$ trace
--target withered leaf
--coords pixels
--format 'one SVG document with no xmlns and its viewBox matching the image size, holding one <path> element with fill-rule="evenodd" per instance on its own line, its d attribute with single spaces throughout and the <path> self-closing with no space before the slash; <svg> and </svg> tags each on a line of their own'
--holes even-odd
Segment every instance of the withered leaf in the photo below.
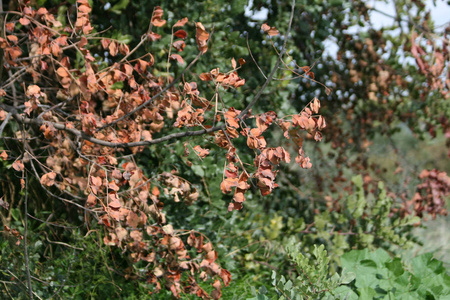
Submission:
<svg viewBox="0 0 450 300">
<path fill-rule="evenodd" d="M 161 39 L 161 35 L 153 32 L 152 32 L 148 34 L 147 38 L 151 41 L 155 41 Z"/>
<path fill-rule="evenodd" d="M 21 160 L 16 160 L 12 165 L 12 166 L 16 171 L 20 171 L 24 170 L 24 165 Z"/>
<path fill-rule="evenodd" d="M 54 172 L 50 172 L 45 174 L 41 177 L 40 182 L 43 185 L 45 185 L 49 187 L 54 185 L 55 183 L 56 173 Z"/>
<path fill-rule="evenodd" d="M 201 53 L 206 53 L 208 49 L 207 42 L 207 41 L 209 38 L 209 33 L 207 32 L 206 31 L 203 25 L 199 22 L 197 22 L 196 25 L 196 38 L 197 44 Z"/>
<path fill-rule="evenodd" d="M 178 60 L 176 61 L 180 64 L 184 64 L 184 60 L 183 59 L 180 55 L 176 54 L 171 54 L 169 58 L 173 60 Z"/>
<path fill-rule="evenodd" d="M 86 205 L 89 207 L 92 207 L 96 205 L 97 201 L 97 199 L 93 193 L 90 193 L 87 199 Z"/>
<path fill-rule="evenodd" d="M 176 41 L 173 43 L 173 47 L 180 52 L 184 50 L 185 46 L 185 42 L 183 41 Z"/>
<path fill-rule="evenodd" d="M 19 19 L 20 24 L 23 24 L 21 25 L 26 26 L 30 24 L 31 22 L 28 18 L 24 17 Z"/>
<path fill-rule="evenodd" d="M 174 33 L 174 36 L 179 37 L 177 38 L 185 39 L 187 38 L 187 34 L 186 31 L 182 30 L 182 29 L 179 30 Z"/>
<path fill-rule="evenodd" d="M 318 113 L 319 111 L 320 105 L 320 101 L 315 97 L 311 103 L 310 105 L 311 109 L 314 113 Z"/>
<path fill-rule="evenodd" d="M 275 27 L 271 27 L 265 23 L 261 26 L 261 29 L 270 36 L 275 36 L 279 34 L 279 32 Z"/>
<path fill-rule="evenodd" d="M 184 18 L 179 20 L 172 26 L 175 27 L 181 27 L 185 25 L 188 21 L 188 18 L 186 17 Z"/>
<path fill-rule="evenodd" d="M 59 67 L 56 72 L 60 77 L 65 77 L 69 76 L 69 74 L 65 68 L 61 67 Z"/>
<path fill-rule="evenodd" d="M 220 187 L 223 193 L 227 193 L 231 192 L 231 188 L 234 187 L 236 187 L 238 184 L 238 178 L 225 178 L 227 179 L 223 180 Z"/>
<path fill-rule="evenodd" d="M 91 176 L 91 183 L 95 186 L 100 187 L 102 184 L 102 179 L 99 177 L 95 176 Z"/>
<path fill-rule="evenodd" d="M 237 64 L 234 58 L 232 58 L 231 62 L 233 70 L 234 69 L 236 69 L 237 65 Z"/>
<path fill-rule="evenodd" d="M 2 207 L 7 210 L 9 209 L 9 203 L 4 201 L 2 196 L 0 199 L 0 207 Z"/>
<path fill-rule="evenodd" d="M 138 215 L 134 212 L 130 211 L 126 219 L 128 225 L 134 228 L 137 228 L 140 220 Z"/>
<path fill-rule="evenodd" d="M 1 155 L 0 153 L 0 158 L 3 160 L 7 160 L 8 156 L 6 152 L 7 151 L 2 151 Z"/>
<path fill-rule="evenodd" d="M 324 118 L 321 116 L 319 116 L 317 120 L 317 126 L 319 130 L 321 130 L 326 127 L 326 125 L 325 118 Z"/>
<path fill-rule="evenodd" d="M 113 209 L 118 210 L 120 207 L 121 209 L 121 204 L 119 200 L 116 198 L 113 199 L 113 200 L 108 203 L 108 206 Z"/>
<path fill-rule="evenodd" d="M 195 150 L 197 155 L 202 158 L 205 158 L 208 154 L 209 156 L 209 150 L 207 149 L 200 148 L 202 147 L 198 145 L 194 147 L 194 151 Z"/>
</svg>

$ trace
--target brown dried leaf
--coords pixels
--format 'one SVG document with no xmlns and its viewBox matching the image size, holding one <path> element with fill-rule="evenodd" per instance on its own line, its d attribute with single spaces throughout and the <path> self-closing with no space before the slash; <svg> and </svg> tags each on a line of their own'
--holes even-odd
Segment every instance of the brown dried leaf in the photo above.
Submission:
<svg viewBox="0 0 450 300">
<path fill-rule="evenodd" d="M 234 58 L 231 59 L 232 68 L 235 69 L 236 69 L 237 65 L 237 64 Z"/>
<path fill-rule="evenodd" d="M 271 27 L 265 23 L 261 26 L 261 29 L 270 36 L 275 36 L 279 34 L 279 32 L 275 27 Z"/>
<path fill-rule="evenodd" d="M 156 6 L 158 7 L 155 7 L 154 12 L 153 10 L 152 21 L 153 25 L 158 27 L 163 25 L 167 22 L 165 20 L 161 20 L 161 18 L 163 15 L 163 11 L 160 6 Z"/>
<path fill-rule="evenodd" d="M 201 73 L 199 76 L 199 78 L 203 81 L 211 81 L 212 79 L 212 77 L 210 73 Z"/>
<path fill-rule="evenodd" d="M 55 183 L 56 173 L 54 172 L 50 172 L 45 174 L 41 177 L 40 182 L 43 185 L 45 185 L 49 187 L 54 185 Z"/>
<path fill-rule="evenodd" d="M 113 41 L 109 44 L 108 50 L 109 48 L 109 51 L 112 56 L 116 56 L 118 53 L 118 46 L 117 42 Z"/>
<path fill-rule="evenodd" d="M 155 41 L 160 39 L 161 37 L 161 35 L 153 32 L 152 32 L 148 34 L 147 38 L 151 41 Z"/>
<path fill-rule="evenodd" d="M 178 60 L 176 61 L 180 64 L 184 64 L 184 60 L 183 59 L 180 55 L 176 54 L 171 54 L 169 58 L 173 60 Z"/>
<path fill-rule="evenodd" d="M 221 269 L 219 275 L 223 282 L 225 286 L 228 286 L 231 280 L 231 274 L 228 270 L 224 269 Z"/>
<path fill-rule="evenodd" d="M 204 158 L 208 155 L 209 155 L 209 150 L 207 149 L 200 148 L 202 147 L 198 145 L 194 147 L 194 150 L 198 153 L 196 153 L 199 157 Z"/>
<path fill-rule="evenodd" d="M 1 155 L 0 153 L 0 158 L 3 160 L 7 160 L 8 156 L 6 152 L 7 151 L 2 151 Z"/>
<path fill-rule="evenodd" d="M 112 181 L 108 184 L 108 188 L 111 189 L 116 192 L 119 191 L 120 188 L 119 187 L 115 182 L 116 181 Z"/>
<path fill-rule="evenodd" d="M 12 166 L 16 171 L 20 171 L 24 170 L 24 165 L 21 160 L 16 160 L 12 165 Z"/>
<path fill-rule="evenodd" d="M 0 207 L 2 207 L 7 210 L 9 210 L 9 203 L 4 201 L 2 196 L 1 198 L 0 196 Z M 7 228 L 6 224 L 4 227 Z M 8 229 L 7 231 L 9 231 Z"/>
<path fill-rule="evenodd" d="M 159 17 L 154 17 L 152 20 L 152 24 L 157 27 L 161 27 L 165 25 L 166 24 L 166 20 L 163 20 Z"/>
<path fill-rule="evenodd" d="M 39 86 L 35 85 L 31 85 L 27 87 L 26 95 L 29 97 L 36 96 L 36 95 L 40 95 L 41 91 Z"/>
<path fill-rule="evenodd" d="M 108 206 L 113 209 L 117 210 L 121 208 L 121 204 L 119 200 L 117 199 L 119 198 L 114 198 L 113 200 L 108 203 Z M 110 195 L 111 197 L 111 194 Z"/>
<path fill-rule="evenodd" d="M 174 36 L 179 37 L 177 38 L 185 39 L 187 38 L 187 34 L 186 31 L 179 29 L 181 30 L 176 31 L 174 34 Z"/>
<path fill-rule="evenodd" d="M 68 71 L 65 69 L 67 68 L 59 67 L 56 72 L 60 77 L 68 77 L 69 75 Z"/>
<path fill-rule="evenodd" d="M 321 116 L 319 116 L 317 120 L 317 126 L 319 130 L 321 130 L 326 127 L 326 125 L 325 118 Z"/>
<path fill-rule="evenodd" d="M 131 211 L 130 211 L 126 219 L 128 225 L 134 228 L 137 228 L 140 220 L 138 215 L 135 213 Z"/>
<path fill-rule="evenodd" d="M 209 40 L 209 33 L 207 32 L 202 24 L 203 23 L 197 22 L 196 25 L 196 39 L 200 52 L 204 54 L 205 53 L 207 52 L 208 48 L 207 43 L 208 38 Z"/>
<path fill-rule="evenodd" d="M 175 41 L 173 44 L 173 46 L 176 50 L 180 52 L 184 50 L 185 46 L 185 42 L 183 41 Z"/>
<path fill-rule="evenodd" d="M 14 35 L 8 35 L 6 38 L 11 42 L 15 44 L 18 42 L 18 37 Z"/>
<path fill-rule="evenodd" d="M 97 201 L 97 199 L 93 193 L 90 193 L 87 199 L 86 205 L 89 207 L 92 207 L 96 205 Z"/>
<path fill-rule="evenodd" d="M 227 179 L 223 180 L 220 187 L 223 193 L 227 193 L 231 192 L 231 188 L 237 186 L 239 182 L 238 183 L 238 178 L 225 178 Z"/>
<path fill-rule="evenodd" d="M 318 113 L 319 111 L 320 105 L 320 101 L 315 97 L 311 103 L 310 105 L 311 109 L 314 113 Z"/>
<path fill-rule="evenodd" d="M 175 27 L 181 27 L 185 25 L 188 21 L 188 18 L 186 17 L 184 18 L 179 20 L 172 26 Z"/>
<path fill-rule="evenodd" d="M 102 179 L 100 177 L 92 176 L 91 179 L 91 183 L 95 186 L 100 187 L 102 184 Z"/>
</svg>

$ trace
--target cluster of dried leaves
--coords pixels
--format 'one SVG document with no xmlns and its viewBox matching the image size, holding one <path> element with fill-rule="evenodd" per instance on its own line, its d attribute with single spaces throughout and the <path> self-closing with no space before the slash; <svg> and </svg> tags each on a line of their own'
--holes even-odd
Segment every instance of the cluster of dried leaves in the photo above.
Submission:
<svg viewBox="0 0 450 300">
<path fill-rule="evenodd" d="M 270 194 L 278 185 L 275 182 L 277 172 L 277 168 L 281 162 L 290 163 L 291 159 L 289 152 L 281 146 L 275 147 L 268 147 L 267 143 L 263 135 L 269 128 L 272 124 L 278 125 L 284 132 L 285 139 L 291 139 L 298 150 L 298 154 L 294 161 L 301 167 L 307 169 L 312 167 L 309 157 L 306 156 L 302 147 L 304 139 L 301 134 L 306 131 L 306 138 L 313 138 L 317 141 L 321 140 L 322 136 L 320 132 L 326 125 L 323 117 L 314 115 L 319 111 L 320 103 L 316 97 L 300 114 L 291 116 L 289 118 L 278 118 L 276 113 L 271 111 L 255 116 L 256 122 L 256 128 L 250 128 L 245 126 L 239 134 L 238 129 L 240 128 L 239 121 L 240 112 L 232 107 L 225 113 L 224 117 L 227 125 L 226 130 L 216 133 L 215 137 L 215 141 L 217 145 L 228 150 L 227 157 L 228 164 L 224 173 L 224 179 L 221 185 L 222 192 L 230 193 L 234 187 L 233 201 L 228 206 L 229 211 L 242 209 L 245 198 L 244 193 L 250 189 L 249 179 L 253 177 L 256 181 L 257 186 L 263 196 Z M 238 138 L 241 135 L 246 138 L 248 148 L 257 150 L 254 161 L 255 170 L 251 176 L 246 170 L 235 149 L 232 144 L 232 139 Z"/>
<path fill-rule="evenodd" d="M 431 170 L 423 170 L 419 177 L 423 182 L 417 186 L 415 196 L 407 203 L 410 205 L 417 216 L 423 217 L 425 212 L 434 218 L 438 215 L 447 215 L 448 213 L 446 206 L 446 199 L 450 194 L 450 177 L 444 172 L 435 169 Z"/>
<path fill-rule="evenodd" d="M 163 203 L 169 199 L 190 205 L 198 199 L 199 193 L 191 184 L 173 172 L 165 172 L 149 179 L 132 158 L 146 146 L 185 136 L 214 134 L 216 145 L 226 150 L 227 163 L 221 188 L 224 193 L 234 193 L 233 201 L 228 206 L 228 211 L 241 209 L 253 178 L 262 195 L 268 195 L 276 186 L 277 168 L 281 162 L 290 163 L 291 157 L 285 148 L 269 146 L 263 135 L 272 126 L 279 126 L 284 132 L 285 138 L 293 141 L 298 153 L 295 161 L 303 168 L 311 168 L 311 162 L 302 149 L 304 137 L 320 141 L 322 137 L 320 131 L 326 126 L 324 118 L 318 115 L 320 103 L 316 98 L 299 114 L 282 118 L 272 111 L 256 115 L 251 114 L 250 105 L 244 112 L 228 106 L 219 110 L 217 93 L 213 99 L 202 98 L 196 82 L 180 82 L 182 77 L 175 79 L 170 76 L 157 75 L 154 56 L 150 53 L 134 59 L 129 58 L 144 42 L 157 42 L 162 36 L 152 31 L 167 24 L 160 6 L 154 9 L 149 30 L 135 49 L 130 50 L 127 44 L 108 38 L 100 38 L 90 22 L 91 8 L 87 0 L 77 0 L 77 16 L 75 24 L 64 27 L 44 8 L 35 10 L 26 3 L 5 23 L 7 38 L 0 38 L 0 45 L 4 54 L 4 66 L 13 73 L 10 79 L 2 84 L 0 91 L 5 103 L 1 104 L 0 119 L 4 122 L 18 122 L 23 129 L 16 132 L 13 138 L 23 145 L 23 152 L 17 157 L 6 151 L 1 153 L 2 160 L 12 160 L 14 169 L 20 172 L 29 172 L 40 179 L 40 184 L 50 195 L 85 210 L 88 224 L 94 219 L 106 229 L 105 244 L 120 247 L 136 262 L 143 261 L 148 263 L 144 279 L 155 287 L 151 292 L 157 292 L 164 286 L 177 298 L 183 293 L 190 293 L 205 298 L 220 299 L 222 285 L 227 286 L 231 279 L 230 273 L 219 265 L 216 251 L 201 233 L 188 230 L 176 229 L 166 222 Z M 217 89 L 235 89 L 245 84 L 245 79 L 240 78 L 237 72 L 245 63 L 245 59 L 231 60 L 231 71 L 222 72 L 217 68 L 199 75 L 199 79 L 211 83 Z M 171 59 L 182 65 L 185 59 L 179 54 L 171 54 L 172 48 L 182 54 L 188 32 L 180 28 L 190 24 L 186 17 L 173 24 L 167 68 Z M 240 137 L 246 138 L 248 147 L 255 152 L 254 171 L 246 170 L 232 142 Z M 208 50 L 209 33 L 198 21 L 195 25 L 195 35 L 199 53 L 195 61 Z M 109 66 L 101 70 L 99 61 L 106 62 L 90 52 L 100 45 L 109 55 Z M 197 144 L 193 149 L 198 156 L 204 159 L 210 151 Z M 199 280 L 212 282 L 212 292 L 208 293 L 198 285 Z M 275 28 L 264 25 L 262 29 L 271 36 L 279 33 Z M 82 63 L 75 62 L 75 56 L 82 57 Z M 129 149 L 132 155 L 125 155 L 123 149 Z M 248 125 L 254 118 L 256 127 Z M 18 86 L 23 86 L 23 92 L 18 91 Z M 188 131 L 195 126 L 198 131 Z"/>
</svg>

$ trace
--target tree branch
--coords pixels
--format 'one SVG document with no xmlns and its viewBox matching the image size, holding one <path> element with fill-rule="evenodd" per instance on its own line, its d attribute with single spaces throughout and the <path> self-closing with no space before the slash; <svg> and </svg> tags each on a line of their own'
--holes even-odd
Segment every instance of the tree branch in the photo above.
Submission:
<svg viewBox="0 0 450 300">
<path fill-rule="evenodd" d="M 292 27 L 293 18 L 294 14 L 295 6 L 295 0 L 292 1 L 290 20 L 289 21 L 288 29 L 285 35 L 285 39 L 281 50 L 278 56 L 278 59 L 274 67 L 261 88 L 253 99 L 247 106 L 239 115 L 238 118 L 242 120 L 243 118 L 253 106 L 254 106 L 261 96 L 264 90 L 272 80 L 274 76 L 282 61 L 282 56 L 285 54 L 288 37 Z"/>
<path fill-rule="evenodd" d="M 24 212 L 25 210 L 24 219 L 24 240 L 23 238 L 24 246 L 24 257 L 26 273 L 29 299 L 33 299 L 33 294 L 31 281 L 31 277 L 29 265 L 28 245 L 27 241 L 28 229 L 28 175 L 26 171 L 25 171 L 21 174 L 23 174 L 22 178 L 25 182 L 24 193 Z M 25 140 L 23 141 L 24 153 L 26 153 L 25 146 Z M 26 136 L 24 131 L 23 130 L 22 135 L 24 137 Z"/>
<path fill-rule="evenodd" d="M 177 133 L 173 133 L 150 141 L 144 141 L 125 143 L 117 143 L 105 141 L 88 135 L 81 131 L 74 128 L 67 128 L 66 124 L 47 121 L 40 118 L 34 119 L 23 116 L 17 112 L 15 108 L 2 103 L 0 103 L 0 107 L 11 114 L 19 123 L 26 124 L 33 124 L 39 126 L 46 124 L 50 124 L 56 129 L 63 130 L 72 134 L 77 137 L 99 145 L 114 148 L 126 148 L 143 146 L 147 146 L 164 142 L 173 139 L 194 136 L 198 136 L 214 132 L 225 129 L 226 125 L 224 124 L 206 129 L 191 131 L 186 131 Z M 273 78 L 282 61 L 282 57 L 286 51 L 287 38 L 291 30 L 295 5 L 295 0 L 293 0 L 292 5 L 291 14 L 285 40 L 278 56 L 278 59 L 274 67 L 261 88 L 253 99 L 239 115 L 238 118 L 243 119 L 250 109 L 254 106 L 261 96 L 263 92 Z M 111 126 L 123 120 L 143 108 L 172 87 L 178 82 L 179 82 L 184 75 L 198 60 L 203 53 L 199 53 L 196 58 L 192 61 L 174 81 L 150 99 L 118 119 L 97 129 L 96 132 Z"/>
<path fill-rule="evenodd" d="M 98 139 L 88 135 L 82 131 L 72 128 L 68 128 L 65 124 L 47 121 L 42 119 L 33 119 L 25 117 L 19 114 L 13 107 L 0 103 L 0 107 L 11 114 L 19 123 L 26 124 L 32 124 L 38 126 L 45 124 L 50 124 L 56 129 L 63 130 L 72 134 L 75 136 L 93 143 L 104 146 L 114 148 L 126 148 L 133 147 L 146 146 L 156 144 L 167 141 L 172 139 L 193 136 L 197 136 L 210 133 L 221 130 L 225 129 L 225 124 L 206 129 L 204 129 L 193 131 L 186 131 L 167 135 L 160 138 L 154 139 L 150 141 L 145 141 L 125 143 L 118 143 L 110 142 Z"/>
<path fill-rule="evenodd" d="M 162 90 L 155 95 L 150 99 L 138 106 L 134 109 L 116 120 L 112 122 L 97 129 L 96 132 L 97 132 L 108 127 L 112 126 L 128 117 L 132 115 L 141 109 L 145 107 L 151 103 L 151 102 L 171 88 L 181 80 L 186 72 L 196 63 L 202 54 L 201 51 L 195 58 L 182 72 L 175 80 Z"/>
</svg>

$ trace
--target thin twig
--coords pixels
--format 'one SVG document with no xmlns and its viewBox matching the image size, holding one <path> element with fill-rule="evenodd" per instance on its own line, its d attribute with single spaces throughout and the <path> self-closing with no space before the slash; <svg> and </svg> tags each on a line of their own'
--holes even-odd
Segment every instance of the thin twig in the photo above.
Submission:
<svg viewBox="0 0 450 300">
<path fill-rule="evenodd" d="M 295 0 L 292 1 L 291 13 L 287 33 L 286 31 L 285 37 L 286 37 L 281 50 L 278 56 L 278 59 L 273 69 L 269 75 L 261 88 L 253 99 L 247 106 L 239 115 L 238 118 L 242 120 L 243 118 L 256 103 L 258 101 L 262 94 L 264 90 L 272 80 L 282 61 L 282 56 L 285 54 L 286 50 L 287 41 L 291 30 L 294 13 L 295 5 Z"/>
<path fill-rule="evenodd" d="M 264 73 L 259 65 L 253 55 L 250 47 L 249 44 L 248 33 L 247 36 L 247 48 L 252 59 L 255 64 L 265 79 L 267 79 L 267 77 Z"/>
<path fill-rule="evenodd" d="M 45 123 L 51 125 L 56 129 L 63 130 L 72 134 L 79 138 L 89 141 L 96 144 L 108 147 L 115 148 L 126 148 L 151 145 L 161 143 L 172 139 L 186 137 L 203 135 L 225 129 L 225 124 L 206 129 L 204 129 L 193 131 L 188 131 L 170 134 L 150 141 L 145 141 L 125 143 L 119 143 L 109 142 L 92 137 L 83 132 L 73 128 L 67 128 L 66 124 L 59 123 L 46 121 L 42 119 L 33 119 L 22 116 L 11 106 L 0 103 L 0 107 L 6 111 L 11 112 L 13 117 L 20 123 L 25 124 L 33 124 L 39 126 Z"/>
<path fill-rule="evenodd" d="M 1 137 L 5 127 L 9 121 L 9 118 L 10 120 L 12 114 L 10 113 L 8 113 L 5 119 L 0 126 L 0 137 Z"/>
<path fill-rule="evenodd" d="M 31 281 L 31 276 L 29 266 L 29 259 L 27 246 L 27 242 L 28 220 L 28 175 L 26 171 L 23 171 L 23 176 L 25 181 L 24 208 L 25 212 L 24 221 L 24 256 L 26 271 L 27 278 L 28 290 L 29 299 L 33 299 L 33 295 Z M 23 130 L 22 136 L 25 137 L 25 130 Z M 25 141 L 23 141 L 24 149 L 24 154 L 25 152 Z"/>
<path fill-rule="evenodd" d="M 183 71 L 174 81 L 162 90 L 155 95 L 150 99 L 138 106 L 136 108 L 119 118 L 114 121 L 99 128 L 95 131 L 97 132 L 108 127 L 112 126 L 121 121 L 132 115 L 138 111 L 145 107 L 151 103 L 157 98 L 178 83 L 184 75 L 198 60 L 202 54 L 201 51 L 196 57 Z"/>
<path fill-rule="evenodd" d="M 84 250 L 83 248 L 79 248 L 68 244 L 66 243 L 55 241 L 53 241 L 49 240 L 47 232 L 44 231 L 44 233 L 46 237 L 46 239 L 49 243 L 54 244 L 62 245 L 63 246 L 77 250 L 79 250 L 83 251 Z"/>
</svg>

